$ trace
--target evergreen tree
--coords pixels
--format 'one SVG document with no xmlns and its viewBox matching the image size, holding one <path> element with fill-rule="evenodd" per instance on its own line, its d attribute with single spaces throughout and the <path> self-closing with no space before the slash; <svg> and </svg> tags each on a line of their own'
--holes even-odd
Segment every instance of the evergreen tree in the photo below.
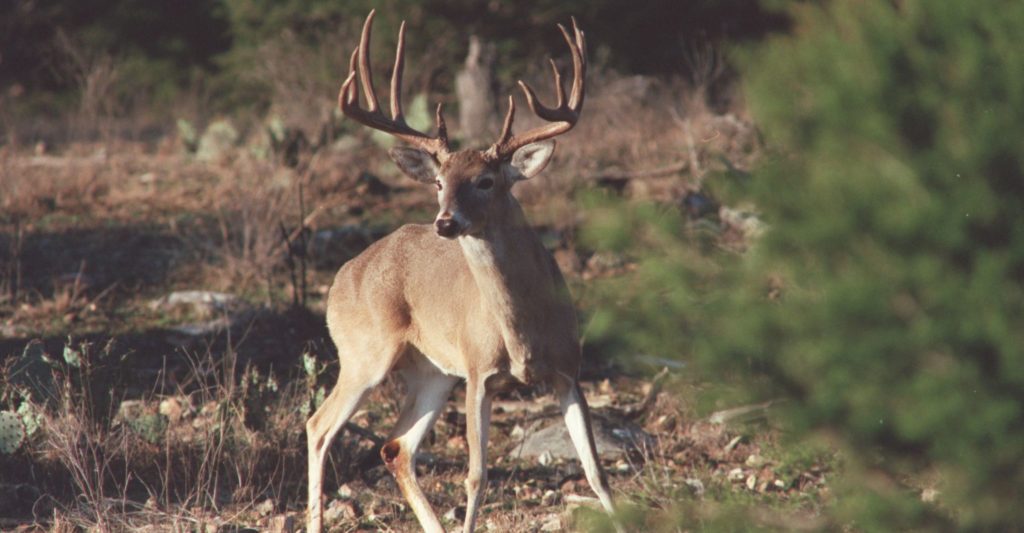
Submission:
<svg viewBox="0 0 1024 533">
<path fill-rule="evenodd" d="M 635 209 L 617 223 L 599 213 L 594 219 L 600 231 L 641 257 L 639 273 L 619 286 L 617 316 L 596 316 L 596 332 L 647 350 L 691 354 L 722 376 L 740 372 L 768 385 L 763 393 L 788 397 L 786 410 L 795 435 L 829 434 L 846 464 L 838 483 L 835 510 L 839 523 L 866 530 L 892 531 L 910 528 L 1019 530 L 1024 522 L 1024 352 L 1024 31 L 1024 3 L 999 1 L 953 2 L 867 0 L 858 2 L 799 3 L 791 9 L 797 25 L 792 35 L 776 38 L 747 58 L 750 99 L 773 155 L 751 179 L 748 190 L 769 228 L 740 261 L 727 255 L 698 253 L 680 218 L 650 208 Z M 921 501 L 923 488 L 939 490 L 933 504 Z M 627 322 L 628 336 L 614 327 L 619 317 Z M 635 248 L 654 244 L 657 252 Z"/>
</svg>

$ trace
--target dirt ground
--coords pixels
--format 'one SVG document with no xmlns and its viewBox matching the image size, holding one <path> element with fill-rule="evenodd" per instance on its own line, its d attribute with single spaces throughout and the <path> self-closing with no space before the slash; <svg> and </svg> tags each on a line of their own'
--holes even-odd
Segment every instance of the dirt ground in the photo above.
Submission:
<svg viewBox="0 0 1024 533">
<path fill-rule="evenodd" d="M 184 531 L 297 530 L 305 520 L 305 418 L 332 384 L 338 367 L 322 318 L 325 295 L 333 274 L 343 262 L 402 223 L 430 221 L 434 207 L 433 193 L 401 178 L 371 142 L 352 150 L 321 151 L 293 167 L 237 150 L 216 161 L 198 162 L 170 140 L 157 143 L 81 144 L 54 155 L 43 149 L 0 152 L 0 174 L 4 192 L 0 232 L 0 363 L 0 408 L 33 423 L 15 450 L 0 455 L 0 529 L 21 531 L 122 530 Z M 709 400 L 713 386 L 696 381 L 685 366 L 656 362 L 625 369 L 596 346 L 585 346 L 584 390 L 602 427 L 622 436 L 621 450 L 602 459 L 630 527 L 670 531 L 700 528 L 742 504 L 756 503 L 751 522 L 773 529 L 817 529 L 834 457 L 818 450 L 788 450 L 771 421 L 771 405 L 739 407 Z M 478 524 L 486 531 L 553 531 L 607 527 L 576 460 L 521 456 L 519 444 L 560 420 L 553 400 L 534 391 L 519 391 L 497 400 L 489 449 L 489 488 Z M 417 531 L 418 525 L 377 454 L 401 402 L 401 385 L 390 380 L 376 390 L 336 441 L 326 469 L 327 523 L 334 531 Z M 670 170 L 642 179 L 538 182 L 519 193 L 531 218 L 577 293 L 594 277 L 618 275 L 624 265 L 579 248 L 573 237 L 579 212 L 571 196 L 580 183 L 643 197 L 681 195 L 688 186 Z M 463 513 L 466 452 L 462 389 L 458 390 L 422 449 L 417 466 L 420 483 L 448 527 L 455 527 Z M 170 303 L 171 295 L 185 291 L 225 294 L 223 302 Z M 570 153 L 546 172 L 556 174 L 582 155 Z"/>
</svg>

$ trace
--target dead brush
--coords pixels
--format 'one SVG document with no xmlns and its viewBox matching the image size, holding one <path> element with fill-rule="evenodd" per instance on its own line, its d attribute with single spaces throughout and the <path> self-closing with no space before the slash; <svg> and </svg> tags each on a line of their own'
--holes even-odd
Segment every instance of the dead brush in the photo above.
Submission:
<svg viewBox="0 0 1024 533">
<path fill-rule="evenodd" d="M 29 458 L 39 470 L 52 472 L 41 491 L 52 495 L 36 512 L 53 507 L 52 527 L 67 523 L 77 530 L 128 531 L 148 526 L 165 527 L 170 523 L 181 530 L 202 529 L 205 524 L 221 525 L 235 521 L 252 522 L 255 503 L 269 498 L 279 506 L 286 506 L 299 491 L 301 480 L 291 475 L 305 464 L 301 408 L 308 394 L 301 379 L 279 388 L 276 379 L 251 367 L 240 369 L 236 343 L 230 342 L 222 353 L 211 348 L 187 356 L 187 367 L 170 395 L 157 394 L 167 376 L 160 376 L 153 388 L 136 399 L 126 400 L 102 394 L 111 389 L 104 382 L 111 346 L 96 354 L 86 345 L 78 345 L 68 363 L 54 363 L 52 397 L 32 404 L 33 409 L 41 414 L 42 424 Z M 176 413 L 166 404 L 171 400 L 180 408 Z"/>
<path fill-rule="evenodd" d="M 269 162 L 240 158 L 232 168 L 225 173 L 212 195 L 218 200 L 209 208 L 214 211 L 211 231 L 191 235 L 193 246 L 210 257 L 202 276 L 213 288 L 239 293 L 262 292 L 267 305 L 272 304 L 278 289 L 274 284 L 274 274 L 283 264 L 283 258 L 276 252 L 281 242 L 280 224 L 298 210 L 292 208 L 294 172 Z"/>
<path fill-rule="evenodd" d="M 75 84 L 79 92 L 79 107 L 78 114 L 72 122 L 73 136 L 81 139 L 97 134 L 106 141 L 113 139 L 114 119 L 116 114 L 121 111 L 117 93 L 117 89 L 122 68 L 120 60 L 103 51 L 90 48 L 77 41 L 62 30 L 58 30 L 56 37 L 56 46 L 59 57 L 58 71 Z"/>
<path fill-rule="evenodd" d="M 336 106 L 333 99 L 325 96 L 336 93 L 339 73 L 344 72 L 347 66 L 346 58 L 335 52 L 351 42 L 352 33 L 348 27 L 329 30 L 312 30 L 317 36 L 304 35 L 300 36 L 289 30 L 285 30 L 262 44 L 250 70 L 252 83 L 269 84 L 273 104 L 271 114 L 277 116 L 287 127 L 296 128 L 316 146 L 332 140 L 337 117 Z M 317 42 L 317 46 L 309 46 L 309 42 Z"/>
<path fill-rule="evenodd" d="M 130 504 L 125 496 L 132 478 L 129 467 L 138 453 L 125 429 L 112 424 L 112 397 L 97 396 L 98 392 L 112 390 L 107 386 L 99 385 L 100 376 L 96 363 L 110 355 L 111 343 L 95 355 L 91 346 L 85 343 L 74 345 L 70 339 L 64 349 L 64 362 L 52 362 L 52 397 L 41 397 L 36 400 L 27 399 L 31 412 L 36 413 L 41 421 L 37 456 L 42 463 L 56 464 L 70 480 L 76 498 L 69 502 L 55 502 L 54 524 L 66 523 L 80 529 L 123 530 L 127 524 L 120 518 L 127 515 Z"/>
</svg>

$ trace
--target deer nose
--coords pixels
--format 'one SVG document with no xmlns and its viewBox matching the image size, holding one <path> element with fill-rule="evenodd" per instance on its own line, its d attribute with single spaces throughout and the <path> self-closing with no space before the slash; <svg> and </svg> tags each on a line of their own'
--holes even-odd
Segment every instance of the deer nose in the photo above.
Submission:
<svg viewBox="0 0 1024 533">
<path fill-rule="evenodd" d="M 439 236 L 446 238 L 453 238 L 457 236 L 460 230 L 459 225 L 453 218 L 438 218 L 435 222 L 436 230 Z"/>
</svg>

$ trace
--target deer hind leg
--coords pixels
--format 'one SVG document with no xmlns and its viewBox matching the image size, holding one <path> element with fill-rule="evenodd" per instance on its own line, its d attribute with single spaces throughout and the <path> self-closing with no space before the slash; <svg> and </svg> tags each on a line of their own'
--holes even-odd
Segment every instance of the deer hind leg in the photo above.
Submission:
<svg viewBox="0 0 1024 533">
<path fill-rule="evenodd" d="M 307 533 L 319 533 L 322 529 L 322 490 L 323 472 L 327 455 L 333 440 L 373 387 L 380 383 L 390 369 L 391 363 L 404 348 L 396 346 L 390 350 L 381 350 L 377 352 L 388 355 L 379 359 L 367 358 L 358 360 L 344 358 L 338 381 L 324 402 L 309 419 L 306 424 L 308 459 L 308 488 Z"/>
<path fill-rule="evenodd" d="M 423 438 L 433 426 L 442 410 L 452 389 L 458 378 L 444 374 L 424 359 L 420 358 L 401 372 L 407 387 L 407 395 L 398 421 L 381 452 L 381 456 L 386 466 L 395 478 L 403 495 L 409 503 L 422 528 L 428 532 L 443 532 L 444 530 L 417 482 L 415 471 L 415 454 Z"/>
<path fill-rule="evenodd" d="M 600 465 L 596 449 L 589 410 L 586 400 L 580 389 L 578 381 L 566 378 L 557 380 L 556 389 L 562 413 L 572 441 L 582 464 L 588 482 L 598 497 L 603 507 L 607 513 L 614 516 L 615 510 L 606 476 Z M 616 529 L 621 531 L 621 527 L 616 522 Z"/>
<path fill-rule="evenodd" d="M 468 533 L 474 530 L 477 513 L 485 495 L 487 482 L 487 449 L 491 409 L 491 395 L 487 391 L 484 383 L 471 376 L 467 382 L 466 401 L 467 442 L 469 453 L 469 465 L 467 478 L 465 482 L 467 494 L 467 504 L 463 532 Z"/>
</svg>

